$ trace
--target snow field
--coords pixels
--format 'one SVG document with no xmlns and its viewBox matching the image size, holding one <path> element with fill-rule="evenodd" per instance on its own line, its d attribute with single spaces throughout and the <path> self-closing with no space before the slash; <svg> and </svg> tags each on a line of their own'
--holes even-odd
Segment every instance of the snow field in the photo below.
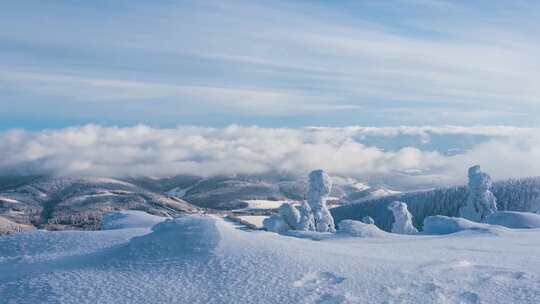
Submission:
<svg viewBox="0 0 540 304">
<path fill-rule="evenodd" d="M 32 232 L 0 237 L 0 299 L 6 303 L 288 303 L 540 303 L 540 229 L 521 230 L 506 229 L 504 234 L 487 234 L 473 229 L 463 233 L 444 235 L 399 235 L 386 233 L 385 237 L 355 238 L 351 232 L 342 232 L 337 234 L 319 233 L 328 236 L 317 241 L 259 231 L 244 231 L 218 217 L 188 216 L 162 222 L 151 228 L 136 228 L 89 232 Z"/>
</svg>

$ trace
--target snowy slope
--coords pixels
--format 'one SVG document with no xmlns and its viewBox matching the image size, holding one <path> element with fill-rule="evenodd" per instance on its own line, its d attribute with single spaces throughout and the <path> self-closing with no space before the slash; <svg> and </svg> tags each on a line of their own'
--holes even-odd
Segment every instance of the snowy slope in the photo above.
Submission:
<svg viewBox="0 0 540 304">
<path fill-rule="evenodd" d="M 224 176 L 217 176 L 199 179 L 190 184 L 185 183 L 167 189 L 166 194 L 184 199 L 189 202 L 203 207 L 229 210 L 247 208 L 246 201 L 254 201 L 258 200 L 275 201 L 292 200 L 296 201 L 305 199 L 305 194 L 307 190 L 307 181 L 305 176 L 291 176 L 274 173 L 254 175 Z M 379 197 L 383 195 L 394 194 L 392 193 L 385 193 L 383 189 L 373 189 L 368 185 L 352 178 L 347 178 L 337 176 L 333 177 L 334 185 L 331 195 L 336 201 L 340 201 L 349 195 L 370 196 L 373 191 L 380 190 L 372 197 Z M 155 185 L 159 181 L 154 181 Z"/>
<path fill-rule="evenodd" d="M 540 230 L 507 230 L 507 234 L 495 235 L 471 232 L 439 236 L 403 236 L 382 233 L 383 237 L 360 238 L 341 236 L 314 241 L 264 232 L 244 231 L 220 219 L 207 216 L 188 216 L 161 223 L 151 228 L 123 229 L 91 232 L 75 231 L 23 233 L 0 237 L 0 299 L 6 303 L 162 303 L 521 303 L 540 303 Z"/>
</svg>

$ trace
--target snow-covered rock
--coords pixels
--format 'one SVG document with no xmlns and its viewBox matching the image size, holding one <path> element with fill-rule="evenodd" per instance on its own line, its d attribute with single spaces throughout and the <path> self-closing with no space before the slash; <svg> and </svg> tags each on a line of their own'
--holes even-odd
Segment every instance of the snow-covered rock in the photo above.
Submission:
<svg viewBox="0 0 540 304">
<path fill-rule="evenodd" d="M 307 194 L 307 201 L 311 209 L 314 218 L 315 230 L 319 232 L 335 232 L 335 226 L 333 218 L 328 209 L 326 203 L 326 201 L 331 191 L 332 185 L 332 179 L 322 170 L 314 170 L 309 175 L 309 184 Z"/>
<path fill-rule="evenodd" d="M 411 213 L 407 210 L 407 204 L 403 202 L 395 201 L 388 206 L 388 208 L 392 213 L 394 217 L 394 223 L 392 224 L 392 228 L 391 232 L 401 234 L 413 234 L 419 232 L 414 226 L 412 222 L 412 217 Z"/>
<path fill-rule="evenodd" d="M 125 211 L 110 212 L 104 215 L 101 221 L 101 230 L 125 229 L 130 228 L 140 228 L 151 227 L 167 219 L 167 217 L 156 216 L 147 213 L 143 211 L 131 210 L 123 210 Z"/>
<path fill-rule="evenodd" d="M 492 214 L 497 211 L 497 203 L 495 197 L 491 191 L 492 183 L 491 177 L 487 174 L 481 171 L 480 166 L 477 165 L 469 168 L 468 173 L 469 180 L 468 185 L 468 195 L 466 203 L 467 204 L 460 209 L 460 216 L 470 220 L 480 222 Z"/>
<path fill-rule="evenodd" d="M 498 225 L 503 226 L 508 228 L 519 229 L 540 228 L 540 216 L 539 214 L 524 212 L 499 211 L 492 214 L 485 219 L 484 222 L 493 225 Z"/>
<path fill-rule="evenodd" d="M 387 232 L 383 231 L 376 226 L 372 224 L 367 224 L 362 222 L 351 220 L 344 220 L 338 223 L 338 233 L 352 236 L 357 237 L 380 237 L 384 236 L 388 234 Z"/>
</svg>

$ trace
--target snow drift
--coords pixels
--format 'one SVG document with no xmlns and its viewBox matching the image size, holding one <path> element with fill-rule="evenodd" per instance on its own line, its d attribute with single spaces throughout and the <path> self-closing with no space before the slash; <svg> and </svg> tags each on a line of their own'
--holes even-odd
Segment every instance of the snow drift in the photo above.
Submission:
<svg viewBox="0 0 540 304">
<path fill-rule="evenodd" d="M 373 224 L 367 224 L 362 222 L 351 220 L 344 220 L 338 223 L 338 234 L 354 236 L 355 237 L 363 237 L 361 238 L 370 237 L 382 237 L 387 235 L 388 233 L 383 231 Z"/>
<path fill-rule="evenodd" d="M 114 256 L 120 256 L 124 258 L 141 259 L 164 260 L 178 259 L 188 255 L 193 255 L 199 257 L 209 255 L 211 250 L 216 247 L 219 241 L 219 236 L 215 224 L 215 220 L 209 216 L 197 215 L 193 216 L 186 216 L 173 219 L 168 219 L 152 227 L 152 232 L 146 235 L 135 237 L 129 241 L 126 246 L 119 248 L 118 252 L 115 252 Z"/>
<path fill-rule="evenodd" d="M 425 234 L 441 235 L 454 233 L 464 231 L 474 231 L 486 233 L 498 234 L 502 232 L 505 228 L 498 226 L 494 226 L 487 224 L 475 222 L 462 218 L 442 216 L 431 216 L 424 219 L 423 232 Z"/>
<path fill-rule="evenodd" d="M 125 229 L 132 228 L 140 228 L 151 227 L 167 219 L 167 217 L 162 217 L 149 214 L 143 211 L 131 210 L 123 210 L 125 211 L 110 212 L 104 215 L 101 221 L 101 230 Z"/>
<path fill-rule="evenodd" d="M 512 212 L 508 211 L 504 212 L 499 211 L 499 212 L 494 213 L 485 219 L 484 222 L 493 225 L 498 225 L 503 226 L 509 228 L 517 229 L 540 228 L 540 215 L 532 213 L 524 212 Z"/>
</svg>

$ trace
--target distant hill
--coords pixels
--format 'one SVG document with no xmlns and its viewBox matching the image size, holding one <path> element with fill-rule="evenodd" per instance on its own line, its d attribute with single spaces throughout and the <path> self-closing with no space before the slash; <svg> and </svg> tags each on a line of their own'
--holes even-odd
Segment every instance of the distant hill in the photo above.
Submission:
<svg viewBox="0 0 540 304">
<path fill-rule="evenodd" d="M 104 213 L 115 210 L 142 210 L 152 214 L 164 216 L 188 212 L 196 212 L 198 208 L 178 198 L 170 197 L 154 192 L 131 183 L 116 179 L 104 178 L 40 178 L 36 181 L 31 181 L 23 185 L 13 186 L 6 190 L 0 192 L 0 217 L 15 223 L 50 229 L 97 229 Z"/>
</svg>

